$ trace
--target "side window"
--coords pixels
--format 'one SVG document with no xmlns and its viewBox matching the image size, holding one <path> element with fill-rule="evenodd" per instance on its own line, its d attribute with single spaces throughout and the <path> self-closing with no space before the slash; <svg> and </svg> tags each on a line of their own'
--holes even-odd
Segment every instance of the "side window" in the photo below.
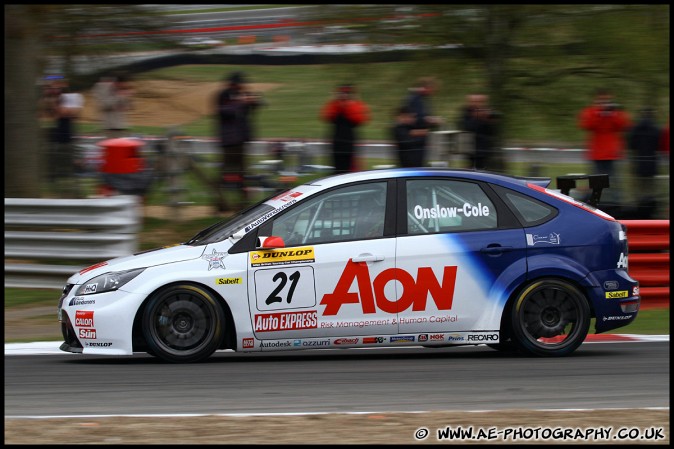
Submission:
<svg viewBox="0 0 674 449">
<path fill-rule="evenodd" d="M 286 246 L 291 246 L 375 238 L 383 236 L 384 228 L 386 196 L 386 182 L 376 182 L 354 185 L 336 189 L 318 195 L 307 200 L 273 221 L 271 225 L 271 235 L 283 237 Z"/>
<path fill-rule="evenodd" d="M 493 186 L 499 195 L 516 214 L 522 222 L 523 226 L 531 226 L 541 224 L 555 217 L 558 212 L 555 208 L 540 201 L 506 188 L 499 186 Z"/>
<path fill-rule="evenodd" d="M 410 180 L 406 181 L 407 201 L 407 232 L 411 235 L 477 230 L 496 229 L 498 225 L 496 208 L 483 190 L 478 184 L 466 181 L 433 179 L 431 180 Z"/>
</svg>

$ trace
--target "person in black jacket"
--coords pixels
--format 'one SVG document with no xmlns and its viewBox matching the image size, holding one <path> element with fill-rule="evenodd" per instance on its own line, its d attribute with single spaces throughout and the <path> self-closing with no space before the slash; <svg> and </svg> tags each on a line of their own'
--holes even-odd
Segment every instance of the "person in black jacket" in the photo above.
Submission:
<svg viewBox="0 0 674 449">
<path fill-rule="evenodd" d="M 637 188 L 640 193 L 637 202 L 640 208 L 651 208 L 655 206 L 655 177 L 657 173 L 658 152 L 660 147 L 662 131 L 656 123 L 654 110 L 650 108 L 642 109 L 639 120 L 631 129 L 628 133 L 627 140 L 628 146 L 632 153 L 632 166 Z"/>
<path fill-rule="evenodd" d="M 417 129 L 415 125 L 416 118 L 413 110 L 407 106 L 402 106 L 397 112 L 396 121 L 392 130 L 393 138 L 397 151 L 397 156 L 400 167 L 420 167 L 424 166 L 424 155 L 425 157 L 424 145 L 428 129 Z"/>
<path fill-rule="evenodd" d="M 439 85 L 437 80 L 432 77 L 421 77 L 416 82 L 414 86 L 408 90 L 408 95 L 404 98 L 402 106 L 408 108 L 414 116 L 413 128 L 419 131 L 417 135 L 420 139 L 421 147 L 421 154 L 416 157 L 421 158 L 416 161 L 421 166 L 425 161 L 428 150 L 428 142 L 431 131 L 435 130 L 442 124 L 443 120 L 441 117 L 433 115 L 432 110 L 431 99 L 436 92 Z"/>
<path fill-rule="evenodd" d="M 233 187 L 239 192 L 241 199 L 241 206 L 246 205 L 248 200 L 247 192 L 244 187 L 245 161 L 245 147 L 252 137 L 251 113 L 262 104 L 261 96 L 252 94 L 246 90 L 246 81 L 242 72 L 234 72 L 226 78 L 227 86 L 217 94 L 215 105 L 215 114 L 217 118 L 218 131 L 222 153 L 222 184 L 227 187 Z M 221 211 L 226 208 L 221 195 L 218 207 Z"/>
<path fill-rule="evenodd" d="M 461 113 L 458 125 L 460 130 L 471 133 L 474 137 L 474 151 L 471 155 L 471 163 L 472 167 L 478 170 L 485 169 L 489 158 L 494 148 L 494 142 L 497 130 L 496 128 L 499 116 L 495 111 L 490 108 L 487 95 L 479 94 L 475 94 L 467 96 L 467 101 Z"/>
</svg>

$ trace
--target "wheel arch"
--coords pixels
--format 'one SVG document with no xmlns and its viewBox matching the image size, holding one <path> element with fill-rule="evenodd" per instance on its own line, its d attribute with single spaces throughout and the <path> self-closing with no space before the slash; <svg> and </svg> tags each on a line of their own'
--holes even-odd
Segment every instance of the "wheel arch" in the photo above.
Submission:
<svg viewBox="0 0 674 449">
<path fill-rule="evenodd" d="M 134 317 L 132 329 L 132 351 L 146 351 L 148 347 L 142 332 L 142 317 L 149 301 L 154 295 L 163 290 L 180 285 L 187 285 L 196 286 L 207 291 L 215 298 L 225 314 L 225 334 L 223 339 L 219 344 L 218 349 L 232 349 L 236 350 L 236 337 L 237 333 L 235 324 L 231 310 L 225 298 L 212 288 L 202 283 L 193 281 L 184 280 L 180 281 L 175 281 L 158 287 L 146 296 L 146 297 L 138 308 Z"/>
<path fill-rule="evenodd" d="M 502 312 L 500 323 L 501 334 L 506 336 L 505 340 L 511 340 L 510 315 L 514 304 L 517 299 L 524 290 L 535 283 L 544 280 L 557 280 L 567 282 L 580 291 L 588 304 L 590 311 L 591 318 L 596 318 L 596 313 L 594 307 L 589 295 L 588 289 L 590 288 L 588 284 L 583 282 L 575 277 L 558 271 L 554 274 L 550 274 L 541 272 L 537 277 L 529 277 L 516 288 L 512 292 L 508 298 Z"/>
</svg>

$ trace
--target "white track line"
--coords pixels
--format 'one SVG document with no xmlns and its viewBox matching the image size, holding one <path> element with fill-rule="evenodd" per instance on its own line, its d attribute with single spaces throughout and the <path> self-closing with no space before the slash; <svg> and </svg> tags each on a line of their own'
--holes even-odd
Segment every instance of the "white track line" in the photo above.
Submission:
<svg viewBox="0 0 674 449">
<path fill-rule="evenodd" d="M 47 415 L 43 416 L 29 415 L 13 415 L 5 416 L 5 419 L 93 419 L 118 417 L 151 418 L 202 417 L 210 416 L 221 417 L 265 417 L 331 415 L 358 415 L 381 414 L 417 414 L 440 413 L 482 413 L 503 412 L 506 410 L 491 409 L 493 410 L 465 410 L 437 410 L 415 411 L 358 411 L 346 412 L 342 411 L 326 412 L 290 412 L 268 413 L 194 413 L 172 414 L 111 414 L 89 415 Z M 637 410 L 669 411 L 670 407 L 641 407 L 629 408 L 623 407 L 621 408 L 578 408 L 556 409 L 527 409 L 524 411 L 553 412 L 614 411 Z M 507 409 L 508 413 L 512 413 L 513 409 Z"/>
</svg>

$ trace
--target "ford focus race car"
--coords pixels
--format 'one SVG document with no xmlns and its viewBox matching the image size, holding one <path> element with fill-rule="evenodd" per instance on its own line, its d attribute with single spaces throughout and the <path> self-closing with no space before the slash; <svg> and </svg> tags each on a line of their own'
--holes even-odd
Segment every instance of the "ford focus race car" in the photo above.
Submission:
<svg viewBox="0 0 674 449">
<path fill-rule="evenodd" d="M 320 179 L 280 193 L 202 231 L 185 243 L 98 263 L 70 276 L 57 308 L 64 338 L 61 350 L 87 354 L 127 355 L 145 351 L 169 362 L 196 362 L 209 357 L 215 350 L 255 351 L 408 345 L 436 346 L 486 344 L 497 350 L 516 350 L 539 356 L 563 356 L 572 353 L 585 339 L 594 316 L 597 334 L 627 325 L 636 318 L 640 302 L 638 282 L 628 276 L 626 227 L 598 209 L 549 189 L 549 178 L 518 178 L 469 170 L 395 169 L 344 174 Z"/>
</svg>

